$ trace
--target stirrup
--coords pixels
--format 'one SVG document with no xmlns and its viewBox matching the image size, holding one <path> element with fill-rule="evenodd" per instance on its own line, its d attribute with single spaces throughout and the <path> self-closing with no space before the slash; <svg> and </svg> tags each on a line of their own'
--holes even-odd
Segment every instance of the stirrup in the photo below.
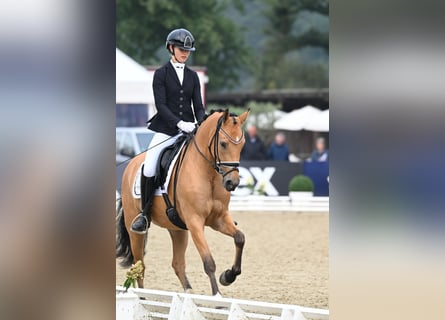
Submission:
<svg viewBox="0 0 445 320">
<path fill-rule="evenodd" d="M 149 227 L 149 223 L 148 220 L 142 212 L 141 212 L 133 219 L 130 227 L 131 231 L 138 234 L 142 234 L 143 235 L 147 233 Z M 142 216 L 145 220 L 147 226 L 145 230 L 144 231 L 140 231 L 134 230 L 132 226 L 139 216 Z"/>
</svg>

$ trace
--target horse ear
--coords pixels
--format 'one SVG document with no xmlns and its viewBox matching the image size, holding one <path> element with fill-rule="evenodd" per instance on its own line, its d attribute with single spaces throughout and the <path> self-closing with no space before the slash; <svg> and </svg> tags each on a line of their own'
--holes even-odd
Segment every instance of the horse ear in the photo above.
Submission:
<svg viewBox="0 0 445 320">
<path fill-rule="evenodd" d="M 241 122 L 241 125 L 245 122 L 250 112 L 250 107 L 249 109 L 240 115 L 239 118 Z"/>
<path fill-rule="evenodd" d="M 225 109 L 224 111 L 223 118 L 223 122 L 226 122 L 229 117 L 229 109 Z"/>
</svg>

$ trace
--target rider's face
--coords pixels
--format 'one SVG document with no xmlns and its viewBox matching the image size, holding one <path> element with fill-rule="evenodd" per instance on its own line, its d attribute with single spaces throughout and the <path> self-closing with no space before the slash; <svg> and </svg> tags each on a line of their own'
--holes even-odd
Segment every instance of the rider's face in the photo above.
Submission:
<svg viewBox="0 0 445 320">
<path fill-rule="evenodd" d="M 174 47 L 174 59 L 177 61 L 175 62 L 184 63 L 186 62 L 190 55 L 190 51 L 181 49 L 177 47 Z"/>
</svg>

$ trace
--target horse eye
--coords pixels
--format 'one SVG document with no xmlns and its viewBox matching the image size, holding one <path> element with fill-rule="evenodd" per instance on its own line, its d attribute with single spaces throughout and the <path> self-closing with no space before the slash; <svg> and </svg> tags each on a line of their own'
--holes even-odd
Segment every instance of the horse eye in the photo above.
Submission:
<svg viewBox="0 0 445 320">
<path fill-rule="evenodd" d="M 227 147 L 227 143 L 225 142 L 221 142 L 220 145 L 224 148 L 226 148 Z"/>
</svg>

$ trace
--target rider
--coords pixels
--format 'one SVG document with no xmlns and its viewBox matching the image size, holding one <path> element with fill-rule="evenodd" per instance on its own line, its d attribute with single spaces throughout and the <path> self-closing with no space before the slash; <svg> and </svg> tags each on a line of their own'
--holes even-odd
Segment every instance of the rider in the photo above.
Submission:
<svg viewBox="0 0 445 320">
<path fill-rule="evenodd" d="M 155 133 L 148 148 L 141 176 L 141 191 L 142 211 L 133 222 L 131 228 L 134 233 L 145 233 L 150 225 L 152 199 L 155 191 L 154 180 L 158 158 L 163 149 L 173 144 L 183 132 L 190 133 L 195 129 L 196 123 L 202 121 L 205 114 L 201 97 L 199 77 L 196 72 L 188 68 L 185 63 L 189 57 L 191 51 L 195 51 L 193 35 L 187 30 L 182 28 L 171 31 L 167 37 L 166 48 L 171 55 L 171 60 L 163 66 L 156 70 L 153 79 L 153 89 L 157 114 L 149 120 L 149 129 Z"/>
</svg>

